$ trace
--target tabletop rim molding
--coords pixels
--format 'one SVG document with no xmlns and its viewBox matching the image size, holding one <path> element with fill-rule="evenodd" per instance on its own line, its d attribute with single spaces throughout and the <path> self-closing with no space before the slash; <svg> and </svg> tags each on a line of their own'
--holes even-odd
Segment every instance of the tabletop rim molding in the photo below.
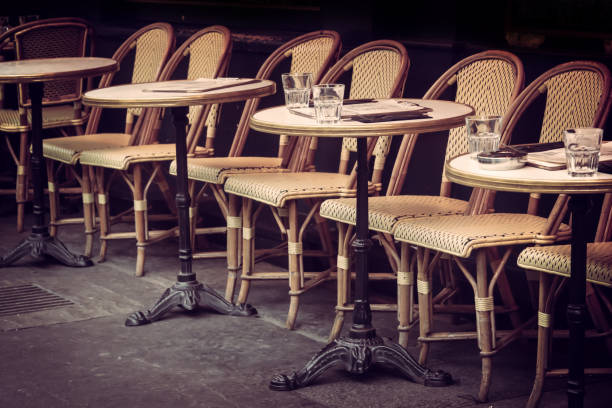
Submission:
<svg viewBox="0 0 612 408">
<path fill-rule="evenodd" d="M 252 130 L 274 134 L 284 134 L 290 136 L 312 136 L 316 134 L 317 137 L 365 137 L 398 135 L 404 133 L 427 133 L 447 130 L 451 128 L 463 126 L 465 117 L 474 114 L 474 110 L 471 106 L 459 102 L 429 99 L 411 98 L 380 98 L 385 99 L 401 100 L 424 104 L 432 103 L 466 107 L 467 111 L 462 115 L 449 118 L 435 118 L 402 120 L 383 122 L 364 123 L 353 121 L 346 121 L 339 124 L 316 124 L 313 119 L 304 118 L 308 123 L 290 124 L 262 120 L 259 116 L 263 113 L 282 109 L 284 105 L 277 106 L 263 109 L 257 112 L 251 117 L 250 126 Z M 436 125 L 432 125 L 432 121 L 436 121 Z"/>
<path fill-rule="evenodd" d="M 21 83 L 44 82 L 57 80 L 72 79 L 76 77 L 89 77 L 101 75 L 110 72 L 118 70 L 119 66 L 116 60 L 110 58 L 96 57 L 60 57 L 58 58 L 43 58 L 0 62 L 0 83 Z M 66 68 L 58 67 L 62 63 Z"/>
<path fill-rule="evenodd" d="M 109 108 L 156 107 L 176 107 L 200 105 L 211 103 L 223 103 L 243 101 L 245 92 L 249 93 L 249 99 L 258 98 L 274 94 L 276 90 L 276 82 L 262 79 L 257 83 L 236 86 L 236 90 L 230 92 L 227 88 L 218 90 L 198 92 L 142 92 L 143 89 L 152 85 L 158 85 L 163 82 L 154 82 L 119 85 L 111 87 L 98 89 L 87 92 L 83 95 L 83 105 Z M 127 88 L 133 90 L 141 90 L 137 95 L 118 99 L 116 95 L 111 97 L 103 95 L 111 89 L 117 91 Z M 164 83 L 171 82 L 180 82 L 185 80 L 178 80 L 174 81 L 163 81 Z"/>
<path fill-rule="evenodd" d="M 466 154 L 450 158 L 445 164 L 445 173 L 449 181 L 463 185 L 489 189 L 500 191 L 532 193 L 571 194 L 593 194 L 606 193 L 612 191 L 612 177 L 600 178 L 596 177 L 578 177 L 558 179 L 532 179 L 501 177 L 501 174 L 510 172 L 519 171 L 527 168 L 539 171 L 544 176 L 548 173 L 553 173 L 549 170 L 532 168 L 527 166 L 519 169 L 502 171 L 490 171 L 486 173 L 478 173 L 457 168 L 450 164 L 455 160 L 467 156 Z M 498 172 L 500 176 L 494 176 Z"/>
</svg>

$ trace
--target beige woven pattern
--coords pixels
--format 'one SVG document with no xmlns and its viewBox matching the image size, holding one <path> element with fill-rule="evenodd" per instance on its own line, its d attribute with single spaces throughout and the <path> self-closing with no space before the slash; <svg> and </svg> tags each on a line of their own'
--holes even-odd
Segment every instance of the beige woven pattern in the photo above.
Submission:
<svg viewBox="0 0 612 408">
<path fill-rule="evenodd" d="M 289 170 L 281 168 L 282 158 L 272 157 L 206 157 L 200 158 L 188 159 L 188 163 L 187 167 L 189 179 L 216 184 L 223 184 L 229 176 L 233 175 L 249 173 L 284 172 Z M 169 172 L 173 175 L 176 175 L 176 162 L 172 161 Z"/>
<path fill-rule="evenodd" d="M 131 83 L 141 83 L 154 81 L 159 67 L 159 61 L 162 61 L 165 50 L 166 38 L 167 34 L 164 30 L 158 29 L 154 29 L 145 33 L 136 40 L 136 48 L 134 60 L 134 66 Z M 127 110 L 132 114 L 137 116 L 140 115 L 142 108 L 131 108 Z"/>
<path fill-rule="evenodd" d="M 54 160 L 74 165 L 78 160 L 81 152 L 85 150 L 102 149 L 125 146 L 127 146 L 130 138 L 130 134 L 116 133 L 103 133 L 99 134 L 66 137 L 54 139 L 46 139 L 43 144 L 43 156 Z"/>
<path fill-rule="evenodd" d="M 391 89 L 394 84 L 394 79 L 401 63 L 401 57 L 397 52 L 388 50 L 375 50 L 363 54 L 356 57 L 353 62 L 353 68 L 351 84 L 352 84 L 349 94 L 349 99 L 374 98 L 387 98 L 392 94 Z M 391 137 L 379 137 L 373 154 L 376 156 L 386 156 L 390 147 Z M 343 148 L 355 152 L 357 149 L 357 138 L 344 138 L 343 143 Z"/>
<path fill-rule="evenodd" d="M 176 153 L 175 144 L 153 144 L 149 145 L 121 146 L 120 147 L 92 150 L 86 150 L 82 152 L 79 160 L 81 164 L 121 170 L 126 170 L 132 163 L 160 161 L 167 161 L 175 159 Z"/>
<path fill-rule="evenodd" d="M 526 249 L 521 252 L 517 260 L 518 265 L 526 269 L 534 270 L 569 277 L 571 268 L 570 261 L 570 257 L 571 249 L 570 245 L 556 245 L 552 246 L 532 247 Z M 587 243 L 587 267 L 586 272 L 587 280 L 593 283 L 612 287 L 612 242 Z"/>
<path fill-rule="evenodd" d="M 568 128 L 592 126 L 602 89 L 602 78 L 595 72 L 583 70 L 567 72 L 557 75 L 546 82 L 548 96 L 544 116 L 540 138 L 540 143 L 563 141 L 563 131 Z"/>
<path fill-rule="evenodd" d="M 329 37 L 323 37 L 307 41 L 297 45 L 291 49 L 292 57 L 290 71 L 294 73 L 303 72 L 308 72 L 312 73 L 314 77 L 317 77 L 320 70 L 321 69 L 330 49 L 333 45 L 333 39 Z"/>
<path fill-rule="evenodd" d="M 476 114 L 497 115 L 503 115 L 511 100 L 510 96 L 515 83 L 515 75 L 511 64 L 505 61 L 493 59 L 474 62 L 459 71 L 457 77 L 457 94 L 454 101 L 467 104 L 474 108 Z M 446 159 L 468 152 L 468 147 L 465 127 L 450 129 L 445 158 Z"/>
<path fill-rule="evenodd" d="M 369 229 L 381 232 L 392 233 L 394 225 L 402 219 L 463 214 L 468 207 L 468 203 L 462 200 L 436 196 L 380 196 L 368 198 L 368 217 Z M 356 204 L 354 199 L 334 199 L 323 202 L 320 209 L 320 215 L 325 218 L 354 225 L 356 224 Z"/>
<path fill-rule="evenodd" d="M 207 78 L 212 78 L 216 71 L 219 61 L 222 56 L 224 47 L 224 36 L 220 33 L 216 32 L 212 32 L 199 38 L 192 43 L 189 47 L 190 56 L 187 77 L 188 79 Z M 214 106 L 206 120 L 206 126 L 212 126 L 216 123 L 217 111 L 217 105 Z M 195 118 L 195 113 L 199 110 L 194 106 L 189 107 L 189 122 L 192 123 Z M 193 56 L 201 56 L 199 59 Z"/>
<path fill-rule="evenodd" d="M 547 224 L 546 218 L 525 214 L 494 213 L 474 216 L 453 215 L 443 217 L 421 218 L 400 221 L 395 226 L 394 237 L 400 241 L 462 257 L 468 257 L 473 249 L 484 247 L 502 246 L 506 244 L 523 244 L 534 243 L 549 244 L 555 242 L 556 236 L 540 234 Z M 567 225 L 562 227 L 567 230 Z"/>
<path fill-rule="evenodd" d="M 85 112 L 81 112 L 81 118 L 74 119 L 74 107 L 71 105 L 63 105 L 43 107 L 43 128 L 51 128 L 82 124 L 88 116 Z M 0 131 L 9 132 L 19 132 L 28 130 L 30 126 L 20 126 L 19 110 L 5 109 L 0 109 Z M 28 118 L 28 123 L 31 124 L 31 112 L 28 108 L 27 114 Z"/>
<path fill-rule="evenodd" d="M 344 187 L 348 184 L 350 176 L 336 173 L 310 172 L 300 172 L 296 173 L 269 173 L 262 175 L 256 174 L 242 175 L 238 177 L 229 177 L 223 187 L 227 193 L 245 197 L 277 207 L 283 207 L 287 200 L 312 197 L 322 198 L 329 197 L 355 196 L 355 190 Z"/>
</svg>

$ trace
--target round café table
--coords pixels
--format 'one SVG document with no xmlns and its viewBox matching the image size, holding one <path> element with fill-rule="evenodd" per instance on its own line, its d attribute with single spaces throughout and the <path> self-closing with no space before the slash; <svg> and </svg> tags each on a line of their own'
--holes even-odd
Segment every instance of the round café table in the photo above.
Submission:
<svg viewBox="0 0 612 408">
<path fill-rule="evenodd" d="M 45 222 L 43 201 L 44 193 L 42 167 L 43 160 L 42 149 L 42 103 L 44 82 L 98 76 L 118 69 L 118 65 L 115 60 L 107 58 L 85 57 L 63 57 L 0 62 L 0 83 L 28 84 L 29 95 L 31 102 L 31 138 L 32 148 L 31 165 L 33 189 L 34 193 L 33 206 L 34 222 L 30 235 L 15 248 L 6 255 L 0 258 L 0 266 L 6 266 L 11 264 L 29 253 L 34 258 L 38 260 L 44 259 L 46 255 L 54 258 L 67 266 L 76 267 L 91 266 L 92 262 L 86 257 L 72 254 L 61 241 L 49 235 L 47 222 Z"/>
<path fill-rule="evenodd" d="M 257 312 L 250 305 L 237 306 L 227 301 L 210 287 L 197 281 L 196 273 L 192 271 L 192 254 L 189 230 L 189 210 L 190 199 L 188 191 L 187 174 L 186 127 L 188 123 L 187 115 L 189 106 L 233 102 L 274 94 L 276 90 L 274 82 L 267 80 L 254 80 L 242 79 L 233 81 L 223 78 L 202 82 L 185 80 L 123 85 L 94 90 L 86 93 L 83 98 L 83 103 L 87 105 L 111 108 L 158 107 L 171 107 L 175 127 L 177 175 L 176 180 L 177 191 L 175 200 L 178 214 L 179 232 L 179 258 L 181 266 L 175 284 L 166 290 L 152 308 L 144 312 L 139 311 L 131 314 L 125 322 L 126 326 L 136 326 L 146 324 L 160 319 L 163 315 L 176 306 L 180 306 L 186 310 L 194 310 L 198 308 L 211 308 L 219 313 L 235 315 L 250 315 Z"/>
<path fill-rule="evenodd" d="M 368 236 L 368 186 L 367 137 L 430 132 L 446 130 L 463 125 L 465 117 L 474 114 L 473 108 L 463 104 L 448 101 L 413 99 L 400 99 L 431 109 L 426 118 L 418 118 L 406 120 L 393 120 L 367 123 L 344 119 L 335 124 L 317 124 L 314 119 L 294 114 L 283 106 L 265 109 L 254 114 L 249 127 L 257 131 L 295 136 L 342 137 L 357 137 L 356 238 L 352 244 L 356 262 L 356 279 L 355 302 L 352 325 L 348 337 L 343 337 L 335 340 L 320 351 L 300 370 L 289 375 L 280 374 L 273 377 L 269 387 L 274 390 L 291 390 L 309 385 L 312 381 L 329 368 L 337 363 L 342 363 L 348 372 L 360 374 L 366 372 L 374 363 L 387 363 L 397 368 L 408 378 L 421 381 L 428 386 L 448 386 L 452 381 L 451 375 L 440 370 L 432 371 L 422 366 L 400 345 L 378 336 L 371 322 L 371 311 L 369 302 L 367 257 L 371 242 Z"/>
<path fill-rule="evenodd" d="M 586 213 L 589 208 L 589 194 L 612 192 L 612 174 L 597 173 L 594 177 L 570 177 L 566 170 L 551 171 L 528 166 L 513 170 L 495 171 L 481 169 L 476 161 L 464 154 L 445 163 L 446 176 L 450 181 L 469 186 L 503 191 L 535 193 L 570 194 L 569 208 L 572 214 L 571 269 L 569 296 L 569 303 L 567 307 L 567 316 L 570 334 L 569 341 L 568 407 L 583 407 L 584 389 L 584 326 L 586 311 L 585 302 L 586 280 L 586 268 L 587 226 Z"/>
</svg>

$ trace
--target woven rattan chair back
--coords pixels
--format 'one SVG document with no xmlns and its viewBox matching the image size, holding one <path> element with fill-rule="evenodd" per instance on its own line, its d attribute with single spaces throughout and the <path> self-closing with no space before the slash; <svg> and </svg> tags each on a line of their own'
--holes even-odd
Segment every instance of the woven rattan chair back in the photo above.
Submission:
<svg viewBox="0 0 612 408">
<path fill-rule="evenodd" d="M 341 81 L 348 71 L 351 71 L 350 80 L 347 87 L 348 91 L 346 96 L 350 99 L 373 98 L 386 98 L 401 97 L 410 65 L 410 61 L 407 51 L 401 43 L 391 40 L 379 40 L 364 44 L 348 52 L 328 71 L 322 79 L 321 83 L 333 83 Z M 375 158 L 372 176 L 372 182 L 377 184 L 381 182 L 382 171 L 390 147 L 391 137 L 378 137 L 372 154 Z M 343 138 L 340 158 L 339 173 L 347 174 L 350 153 L 357 151 L 357 138 Z M 309 165 L 313 155 L 312 151 L 316 148 L 316 139 L 312 139 Z"/>
<path fill-rule="evenodd" d="M 173 54 L 165 65 L 163 70 L 159 77 L 159 81 L 172 80 L 175 76 L 178 68 L 184 64 L 187 59 L 186 76 L 180 79 L 215 78 L 226 74 L 231 56 L 232 43 L 230 30 L 223 26 L 215 25 L 203 29 L 195 33 L 186 40 L 181 45 Z M 187 137 L 187 144 L 188 152 L 192 153 L 197 144 L 199 136 L 202 132 L 204 127 L 214 128 L 218 117 L 218 105 L 211 106 L 191 106 L 188 113 L 189 129 Z M 157 142 L 157 135 L 159 128 L 159 122 L 157 128 L 141 133 L 142 137 L 136 142 L 140 144 L 149 144 Z M 214 132 L 207 133 L 206 147 L 212 149 L 214 137 Z M 148 123 L 154 124 L 154 120 Z M 155 112 L 160 112 L 159 108 Z"/>
<path fill-rule="evenodd" d="M 447 70 L 430 88 L 423 97 L 427 99 L 438 99 L 451 88 L 455 88 L 455 101 L 472 106 L 478 115 L 504 115 L 512 102 L 523 88 L 524 82 L 524 72 L 522 63 L 518 57 L 511 53 L 497 50 L 491 50 L 472 55 L 460 61 Z M 467 152 L 468 146 L 465 127 L 450 129 L 445 154 L 445 160 Z M 450 184 L 443 173 L 441 184 L 440 195 L 445 196 L 450 196 L 451 192 Z"/>
<path fill-rule="evenodd" d="M 610 93 L 612 82 L 609 69 L 602 63 L 591 61 L 573 61 L 556 66 L 540 75 L 524 89 L 510 108 L 507 115 L 504 119 L 504 136 L 512 133 L 520 118 L 530 105 L 541 96 L 545 94 L 546 102 L 539 139 L 540 143 L 554 142 L 561 141 L 565 129 L 576 127 L 599 127 L 603 126 L 610 108 Z"/>
<path fill-rule="evenodd" d="M 145 26 L 134 33 L 123 42 L 111 58 L 117 61 L 120 67 L 132 67 L 132 71 L 129 76 L 131 83 L 153 82 L 158 80 L 164 66 L 175 46 L 175 38 L 172 26 L 166 23 L 158 22 Z M 134 142 L 139 129 L 145 115 L 141 115 L 142 109 L 138 108 L 129 108 L 126 114 L 125 133 L 132 133 L 134 139 L 130 142 Z M 103 108 L 94 107 L 92 110 L 85 134 L 92 134 L 97 133 Z M 99 88 L 115 85 L 114 80 L 117 75 L 117 71 L 103 76 L 100 81 Z M 133 64 L 128 64 L 129 57 L 133 57 Z M 136 116 L 139 120 L 134 124 Z"/>
<path fill-rule="evenodd" d="M 291 58 L 290 67 L 290 72 L 309 72 L 313 74 L 313 83 L 319 83 L 322 76 L 338 57 L 341 49 L 341 42 L 339 34 L 334 31 L 322 30 L 304 34 L 289 41 L 278 48 L 264 61 L 255 77 L 259 79 L 270 79 L 277 67 L 287 58 Z M 233 157 L 241 155 L 247 140 L 250 118 L 255 112 L 259 104 L 259 98 L 249 99 L 245 104 L 228 156 Z M 279 156 L 281 156 L 288 141 L 286 137 L 280 137 Z"/>
</svg>

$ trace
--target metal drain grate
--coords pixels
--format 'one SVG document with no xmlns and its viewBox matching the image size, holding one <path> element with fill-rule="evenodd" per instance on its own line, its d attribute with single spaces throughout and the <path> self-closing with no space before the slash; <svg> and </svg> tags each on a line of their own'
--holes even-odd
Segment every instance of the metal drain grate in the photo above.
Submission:
<svg viewBox="0 0 612 408">
<path fill-rule="evenodd" d="M 31 284 L 6 287 L 0 287 L 0 316 L 5 316 L 16 315 L 24 313 L 28 313 L 66 306 L 74 304 L 72 301 L 61 297 L 37 285 Z"/>
</svg>

